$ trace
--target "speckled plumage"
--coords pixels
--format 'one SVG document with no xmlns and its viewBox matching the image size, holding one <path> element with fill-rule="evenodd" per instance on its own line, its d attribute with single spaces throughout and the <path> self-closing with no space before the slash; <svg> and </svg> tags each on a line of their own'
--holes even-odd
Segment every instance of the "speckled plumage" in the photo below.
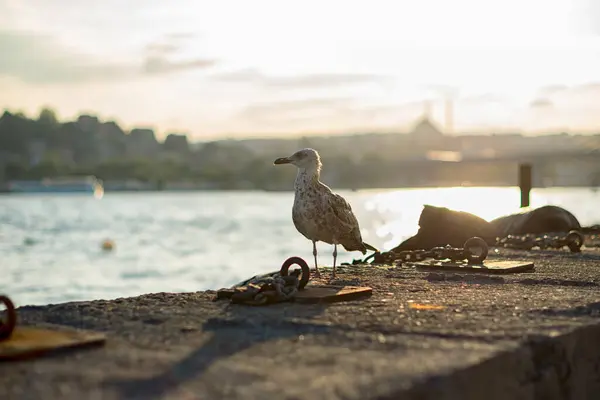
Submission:
<svg viewBox="0 0 600 400">
<path fill-rule="evenodd" d="M 366 252 L 366 248 L 362 241 L 359 224 L 348 202 L 341 196 L 332 192 L 328 186 L 319 181 L 317 177 L 311 177 L 299 171 L 295 185 L 295 196 L 292 211 L 292 219 L 297 230 L 309 240 L 321 241 L 330 244 L 340 244 L 348 251 L 357 251 Z"/>
<path fill-rule="evenodd" d="M 318 153 L 312 149 L 302 149 L 290 157 L 276 160 L 276 164 L 292 163 L 298 167 L 298 172 L 295 182 L 295 196 L 292 211 L 292 219 L 297 230 L 305 237 L 313 242 L 313 254 L 315 258 L 315 266 L 318 274 L 316 255 L 316 242 L 320 241 L 334 245 L 334 269 L 333 276 L 335 276 L 335 265 L 337 254 L 337 245 L 341 244 L 347 251 L 359 251 L 365 255 L 367 249 L 377 250 L 371 246 L 363 242 L 358 221 L 354 214 L 350 205 L 343 197 L 335 193 L 326 185 L 319 180 L 320 176 L 321 162 Z"/>
</svg>

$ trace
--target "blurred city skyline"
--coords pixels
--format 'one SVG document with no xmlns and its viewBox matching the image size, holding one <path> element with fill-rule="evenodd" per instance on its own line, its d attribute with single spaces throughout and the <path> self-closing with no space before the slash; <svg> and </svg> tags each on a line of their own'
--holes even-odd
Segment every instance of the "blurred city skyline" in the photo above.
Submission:
<svg viewBox="0 0 600 400">
<path fill-rule="evenodd" d="M 258 1 L 186 2 L 175 0 L 169 3 L 152 0 L 107 1 L 91 4 L 69 0 L 41 1 L 0 0 L 0 53 L 7 55 L 0 60 L 0 108 L 36 115 L 43 106 L 53 107 L 62 121 L 86 112 L 116 121 L 124 127 L 149 126 L 159 131 L 185 132 L 193 140 L 227 137 L 279 136 L 408 130 L 424 112 L 450 133 L 477 132 L 521 132 L 525 134 L 566 131 L 581 133 L 600 131 L 600 6 L 589 0 L 479 0 L 393 2 L 380 0 L 345 2 L 331 0 L 294 2 Z M 451 125 L 447 125 L 446 112 L 449 103 L 452 107 Z"/>
</svg>

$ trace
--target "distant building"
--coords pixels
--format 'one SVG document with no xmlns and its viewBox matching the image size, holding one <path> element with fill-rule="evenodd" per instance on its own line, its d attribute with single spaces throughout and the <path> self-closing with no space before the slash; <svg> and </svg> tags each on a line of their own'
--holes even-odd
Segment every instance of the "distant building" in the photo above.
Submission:
<svg viewBox="0 0 600 400">
<path fill-rule="evenodd" d="M 126 136 L 123 130 L 113 121 L 109 121 L 101 124 L 98 127 L 96 137 L 96 144 L 97 154 L 99 161 L 104 161 L 125 155 L 126 151 Z"/>
<path fill-rule="evenodd" d="M 166 138 L 163 145 L 165 151 L 183 154 L 187 154 L 190 150 L 188 140 L 186 134 L 181 134 L 169 133 Z"/>
<path fill-rule="evenodd" d="M 440 129 L 427 117 L 423 117 L 423 118 L 419 120 L 412 130 L 408 134 L 416 139 L 420 141 L 438 141 L 442 139 L 444 135 Z"/>
<path fill-rule="evenodd" d="M 455 136 L 446 136 L 439 127 L 431 121 L 427 116 L 425 116 L 419 120 L 411 131 L 407 135 L 413 147 L 429 150 L 445 150 L 454 151 L 459 150 L 456 144 Z"/>
<path fill-rule="evenodd" d="M 119 141 L 124 140 L 125 134 L 123 130 L 119 127 L 117 123 L 113 121 L 109 121 L 101 124 L 98 127 L 98 133 L 103 139 L 107 139 L 113 141 Z"/>
<path fill-rule="evenodd" d="M 80 115 L 77 121 L 77 125 L 82 131 L 90 133 L 95 132 L 96 132 L 97 128 L 99 124 L 99 120 L 96 116 L 86 115 Z"/>
<path fill-rule="evenodd" d="M 127 136 L 126 142 L 127 154 L 131 156 L 146 157 L 156 155 L 159 151 L 159 145 L 156 139 L 153 129 L 135 128 Z"/>
</svg>

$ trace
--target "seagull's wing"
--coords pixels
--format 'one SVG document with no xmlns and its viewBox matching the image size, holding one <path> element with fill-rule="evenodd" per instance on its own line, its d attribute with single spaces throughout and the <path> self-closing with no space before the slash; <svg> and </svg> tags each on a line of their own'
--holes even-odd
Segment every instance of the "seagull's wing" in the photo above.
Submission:
<svg viewBox="0 0 600 400">
<path fill-rule="evenodd" d="M 341 233 L 348 233 L 359 227 L 358 221 L 354 214 L 350 205 L 342 196 L 331 192 L 328 197 L 328 207 L 330 211 L 328 214 L 329 224 L 336 227 L 336 229 Z"/>
</svg>

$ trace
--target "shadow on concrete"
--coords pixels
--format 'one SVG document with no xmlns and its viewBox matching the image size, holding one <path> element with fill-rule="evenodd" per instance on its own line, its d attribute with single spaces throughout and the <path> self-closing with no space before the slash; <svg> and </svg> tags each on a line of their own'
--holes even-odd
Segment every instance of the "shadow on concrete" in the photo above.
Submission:
<svg viewBox="0 0 600 400">
<path fill-rule="evenodd" d="M 525 285 L 540 285 L 557 286 L 580 287 L 596 287 L 599 285 L 597 283 L 589 281 L 568 280 L 564 279 L 542 278 L 538 279 L 530 278 L 520 280 L 516 280 L 514 283 Z"/>
<path fill-rule="evenodd" d="M 340 331 L 340 327 L 334 327 L 293 321 L 290 317 L 286 319 L 285 314 L 296 314 L 303 319 L 308 319 L 322 313 L 327 305 L 302 305 L 289 303 L 262 307 L 255 307 L 240 305 L 230 305 L 226 308 L 228 312 L 222 317 L 210 318 L 202 326 L 202 332 L 212 332 L 212 337 L 199 348 L 191 352 L 185 357 L 160 374 L 148 378 L 112 381 L 106 383 L 116 388 L 122 398 L 158 399 L 163 397 L 187 382 L 197 379 L 214 363 L 220 359 L 229 357 L 252 347 L 268 341 L 284 339 L 296 339 L 301 335 L 314 335 L 329 334 L 335 331 Z M 302 313 L 295 313 L 297 307 L 302 307 Z"/>
<path fill-rule="evenodd" d="M 600 302 L 595 302 L 584 305 L 570 308 L 558 309 L 550 309 L 532 310 L 531 313 L 541 315 L 547 316 L 568 317 L 577 317 L 586 316 L 598 318 L 600 321 Z"/>
<path fill-rule="evenodd" d="M 500 257 L 505 260 L 514 260 L 533 259 L 534 263 L 536 259 L 554 259 L 558 254 L 565 259 L 572 260 L 600 260 L 600 253 L 596 254 L 587 252 L 573 253 L 567 250 L 560 250 L 556 249 L 552 250 L 541 250 L 537 249 L 522 253 L 513 249 L 497 248 L 499 252 L 498 254 L 492 254 L 490 250 L 491 255 L 489 258 L 501 256 Z"/>
<path fill-rule="evenodd" d="M 422 278 L 430 283 L 446 283 L 450 282 L 455 283 L 476 284 L 480 284 L 501 285 L 506 283 L 505 277 L 498 276 L 473 273 L 475 274 L 462 273 L 442 272 L 432 272 Z"/>
</svg>

